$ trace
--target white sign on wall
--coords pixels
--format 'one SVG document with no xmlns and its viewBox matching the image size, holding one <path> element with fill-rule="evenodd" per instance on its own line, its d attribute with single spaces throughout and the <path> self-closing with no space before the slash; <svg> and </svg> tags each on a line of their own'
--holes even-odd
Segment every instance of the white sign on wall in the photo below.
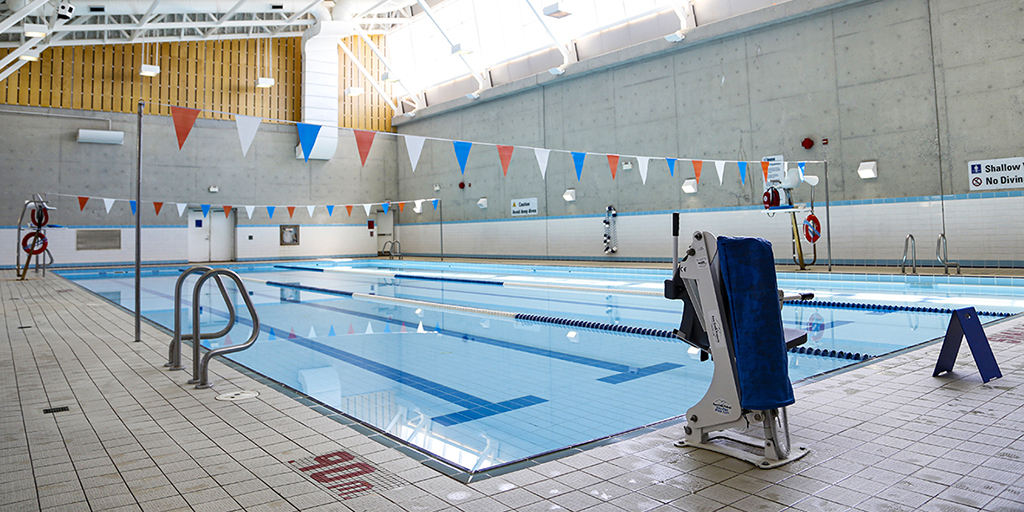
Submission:
<svg viewBox="0 0 1024 512">
<path fill-rule="evenodd" d="M 511 216 L 521 216 L 538 215 L 538 202 L 537 198 L 524 198 L 522 199 L 516 199 L 511 201 Z"/>
<path fill-rule="evenodd" d="M 969 173 L 970 191 L 977 191 L 1017 188 L 1024 188 L 1024 157 L 976 161 L 969 162 Z"/>
<path fill-rule="evenodd" d="M 785 164 L 783 155 L 776 155 L 778 156 L 764 157 L 761 162 L 769 162 L 768 168 L 767 181 L 764 185 L 766 191 L 769 183 L 774 182 L 780 183 L 784 180 L 785 174 Z"/>
</svg>

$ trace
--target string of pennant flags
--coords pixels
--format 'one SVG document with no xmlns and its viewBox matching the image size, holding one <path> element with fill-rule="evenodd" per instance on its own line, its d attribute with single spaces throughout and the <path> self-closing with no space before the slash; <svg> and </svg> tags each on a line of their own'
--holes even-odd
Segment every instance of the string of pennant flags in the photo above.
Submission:
<svg viewBox="0 0 1024 512">
<path fill-rule="evenodd" d="M 416 170 L 425 141 L 429 140 L 451 143 L 462 174 L 464 175 L 471 150 L 475 146 L 496 146 L 502 168 L 503 176 L 507 176 L 513 153 L 516 149 L 533 150 L 543 180 L 545 179 L 551 152 L 571 154 L 578 182 L 582 180 L 584 165 L 587 156 L 605 156 L 613 181 L 616 177 L 620 158 L 635 158 L 642 181 L 645 185 L 651 160 L 664 160 L 673 178 L 679 161 L 690 162 L 696 182 L 700 183 L 704 162 L 711 162 L 715 167 L 720 185 L 724 184 L 726 164 L 735 164 L 739 172 L 741 182 L 745 185 L 748 173 L 748 161 L 641 156 L 541 148 L 528 146 L 519 146 L 467 141 L 384 132 L 404 139 L 412 171 Z M 323 126 L 293 121 L 264 118 L 227 113 L 234 116 L 243 154 L 247 153 L 263 120 L 270 120 L 296 124 L 304 159 L 307 163 L 310 153 Z M 205 110 L 166 105 L 170 107 L 179 148 L 182 149 L 199 114 Z M 353 132 L 361 162 L 364 167 L 377 132 L 350 128 L 342 128 Z M 760 167 L 764 181 L 768 183 L 769 161 L 755 161 Z M 803 179 L 806 162 L 798 162 L 799 174 Z"/>
<path fill-rule="evenodd" d="M 310 218 L 312 218 L 317 207 L 323 206 L 331 217 L 336 208 L 343 207 L 350 218 L 356 205 L 361 207 L 369 218 L 372 207 L 380 205 L 386 215 L 392 208 L 397 207 L 399 211 L 403 212 L 406 204 L 413 203 L 416 210 L 421 209 L 424 202 L 430 202 L 435 210 L 439 207 L 439 198 L 421 199 L 372 203 L 312 205 L 302 205 L 307 211 Z M 271 219 L 280 206 L 276 205 L 245 205 L 241 206 L 227 205 L 199 204 L 205 219 L 213 207 L 223 207 L 225 216 L 229 217 L 232 210 L 244 209 L 250 220 L 257 208 L 265 208 Z M 108 215 L 116 202 L 128 202 L 134 216 L 137 212 L 138 206 L 135 200 L 112 198 L 82 196 L 70 194 L 52 193 L 51 195 L 77 198 L 81 211 L 83 211 L 90 200 L 97 199 L 101 200 Z M 176 205 L 179 218 L 192 203 L 185 203 L 166 201 L 143 201 L 153 205 L 155 214 L 159 216 L 165 205 Z M 284 206 L 288 213 L 289 218 L 293 218 L 295 212 L 300 206 Z"/>
</svg>

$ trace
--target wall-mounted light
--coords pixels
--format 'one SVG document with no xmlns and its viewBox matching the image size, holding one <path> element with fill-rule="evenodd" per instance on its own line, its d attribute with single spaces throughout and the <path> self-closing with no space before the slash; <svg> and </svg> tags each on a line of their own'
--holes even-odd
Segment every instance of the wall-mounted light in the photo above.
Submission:
<svg viewBox="0 0 1024 512">
<path fill-rule="evenodd" d="M 690 194 L 696 193 L 697 189 L 697 179 L 686 179 L 682 185 L 682 189 L 685 193 Z"/>
<path fill-rule="evenodd" d="M 477 202 L 477 206 L 481 209 L 486 209 L 488 206 L 488 201 L 486 197 L 481 197 Z"/>
<path fill-rule="evenodd" d="M 461 43 L 456 43 L 451 46 L 451 55 L 465 55 L 469 54 L 473 52 L 473 50 L 466 48 L 462 47 Z"/>
<path fill-rule="evenodd" d="M 578 343 L 579 341 L 579 336 L 577 332 L 575 331 L 569 331 L 566 336 L 569 341 L 571 342 Z"/>
<path fill-rule="evenodd" d="M 632 170 L 633 166 L 632 162 L 628 161 L 624 161 L 622 164 L 622 169 L 628 171 L 628 170 Z"/>
<path fill-rule="evenodd" d="M 78 133 L 77 142 L 82 143 L 109 144 L 119 145 L 123 144 L 124 138 L 124 131 L 99 130 L 80 129 Z"/>
<path fill-rule="evenodd" d="M 142 64 L 139 73 L 141 76 L 154 77 L 160 74 L 160 67 L 156 65 Z"/>
<path fill-rule="evenodd" d="M 381 80 L 388 83 L 394 83 L 400 81 L 400 77 L 396 76 L 390 72 L 386 72 L 381 75 Z"/>
<path fill-rule="evenodd" d="M 861 179 L 872 179 L 877 178 L 877 161 L 867 161 L 861 162 L 857 172 Z"/>
<path fill-rule="evenodd" d="M 33 48 L 20 55 L 19 58 L 20 60 L 32 62 L 36 62 L 40 61 L 41 50 L 37 48 Z"/>
<path fill-rule="evenodd" d="M 664 39 L 669 42 L 676 43 L 683 41 L 685 38 L 685 34 L 682 33 L 682 31 L 677 31 L 668 35 L 664 36 Z"/>
<path fill-rule="evenodd" d="M 555 68 L 550 68 L 548 71 L 549 73 L 556 76 L 564 74 L 565 70 L 563 68 L 559 67 L 553 67 Z"/>
<path fill-rule="evenodd" d="M 275 78 L 259 77 L 256 82 L 256 88 L 269 88 L 275 86 Z"/>
<path fill-rule="evenodd" d="M 433 186 L 433 190 L 436 192 L 438 192 L 440 189 L 440 185 L 438 184 L 434 184 Z"/>
<path fill-rule="evenodd" d="M 471 100 L 475 100 L 480 98 L 479 94 L 475 92 L 464 95 L 466 98 Z"/>
<path fill-rule="evenodd" d="M 352 97 L 362 95 L 366 91 L 361 87 L 350 87 L 344 90 L 346 96 Z"/>
<path fill-rule="evenodd" d="M 45 37 L 48 33 L 48 27 L 42 24 L 26 23 L 23 26 L 24 36 L 27 38 L 34 38 Z"/>
<path fill-rule="evenodd" d="M 557 2 L 547 6 L 543 8 L 543 13 L 544 15 L 555 18 L 563 18 L 570 15 L 571 13 L 565 9 L 564 2 Z"/>
<path fill-rule="evenodd" d="M 567 202 L 574 202 L 576 199 L 576 189 L 570 188 L 563 193 L 562 198 Z"/>
</svg>

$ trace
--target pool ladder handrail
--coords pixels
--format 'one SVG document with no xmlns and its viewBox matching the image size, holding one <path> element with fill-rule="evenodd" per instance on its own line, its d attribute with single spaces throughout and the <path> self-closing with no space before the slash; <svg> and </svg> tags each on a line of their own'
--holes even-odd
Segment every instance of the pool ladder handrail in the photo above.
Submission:
<svg viewBox="0 0 1024 512">
<path fill-rule="evenodd" d="M 912 270 L 911 274 L 917 274 L 916 267 L 916 240 L 912 234 L 908 234 L 905 239 L 903 257 L 900 265 L 901 273 L 906 273 L 905 269 L 908 256 L 908 250 L 909 248 L 912 260 Z"/>
<path fill-rule="evenodd" d="M 183 285 L 186 278 L 195 273 L 213 270 L 208 266 L 194 266 L 181 273 L 175 284 L 174 303 L 174 333 L 169 346 L 168 362 L 164 366 L 172 370 L 182 370 L 181 359 L 181 340 L 192 340 L 192 334 L 182 334 L 181 316 L 182 302 L 181 298 Z M 235 309 L 219 276 L 215 279 L 227 306 L 229 314 L 228 326 L 219 332 L 202 334 L 200 339 L 214 339 L 226 336 L 234 324 L 236 319 Z M 199 308 L 198 303 L 194 303 L 195 308 Z"/>
<path fill-rule="evenodd" d="M 384 243 L 381 251 L 383 255 L 389 256 L 389 259 L 394 259 L 395 256 L 398 256 L 400 260 L 405 260 L 401 252 L 401 248 L 400 241 L 395 240 L 393 241 L 389 240 Z"/>
<path fill-rule="evenodd" d="M 950 262 L 948 258 L 947 247 L 947 242 L 945 234 L 941 233 L 938 238 L 936 248 L 936 259 L 943 265 L 944 273 L 948 275 L 950 266 L 955 266 L 959 276 L 961 273 L 961 266 L 956 262 Z"/>
<path fill-rule="evenodd" d="M 222 347 L 209 351 L 199 359 L 201 342 L 193 342 L 193 379 L 187 382 L 196 384 L 195 389 L 204 389 L 209 387 L 208 374 L 208 366 L 211 359 L 215 356 L 242 351 L 254 344 L 260 334 L 260 324 L 258 315 L 240 276 L 236 273 L 226 268 L 221 268 L 206 271 L 196 283 L 193 293 L 193 305 L 198 304 L 203 283 L 212 277 L 227 276 L 233 280 L 249 312 L 252 325 L 252 333 L 246 342 L 237 346 Z M 198 307 L 193 307 L 193 329 L 192 340 L 202 340 L 200 329 L 200 313 Z M 234 314 L 228 325 L 222 332 L 228 332 L 234 325 Z M 230 301 L 226 300 L 230 311 L 234 312 Z"/>
</svg>

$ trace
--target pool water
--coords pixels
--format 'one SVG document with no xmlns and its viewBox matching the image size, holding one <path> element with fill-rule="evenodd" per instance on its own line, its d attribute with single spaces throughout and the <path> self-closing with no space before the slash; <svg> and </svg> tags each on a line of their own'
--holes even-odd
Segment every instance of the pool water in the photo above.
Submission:
<svg viewBox="0 0 1024 512">
<path fill-rule="evenodd" d="M 684 414 L 706 391 L 714 367 L 683 343 L 665 338 L 517 320 L 475 312 L 450 311 L 431 305 L 442 304 L 666 330 L 677 328 L 683 303 L 658 296 L 668 270 L 454 264 L 343 260 L 282 265 L 237 265 L 260 317 L 261 334 L 253 347 L 226 357 L 466 471 L 479 471 L 600 439 Z M 788 304 L 782 311 L 785 326 L 810 330 L 807 347 L 878 356 L 943 336 L 950 314 Z M 979 309 L 1007 313 L 1024 312 L 1024 300 L 1014 283 L 898 276 L 904 281 L 825 279 L 815 275 L 779 274 L 780 287 L 793 291 L 810 291 L 827 301 L 954 308 L 979 304 Z M 143 270 L 141 305 L 145 317 L 173 329 L 173 287 L 180 269 Z M 134 304 L 134 275 L 129 271 L 71 271 L 60 274 L 130 310 Z M 790 353 L 790 379 L 795 382 L 854 364 L 851 359 Z M 200 298 L 202 332 L 220 331 L 227 322 L 228 313 L 217 288 L 208 282 Z M 239 291 L 226 282 L 240 319 L 227 337 L 205 343 L 209 348 L 244 343 L 252 329 Z M 421 301 L 422 305 L 395 304 L 372 297 L 354 298 L 278 285 L 274 282 Z M 191 333 L 191 300 L 184 300 L 182 322 Z M 184 295 L 189 298 L 196 277 L 188 278 Z M 542 287 L 517 287 L 518 282 Z"/>
</svg>

